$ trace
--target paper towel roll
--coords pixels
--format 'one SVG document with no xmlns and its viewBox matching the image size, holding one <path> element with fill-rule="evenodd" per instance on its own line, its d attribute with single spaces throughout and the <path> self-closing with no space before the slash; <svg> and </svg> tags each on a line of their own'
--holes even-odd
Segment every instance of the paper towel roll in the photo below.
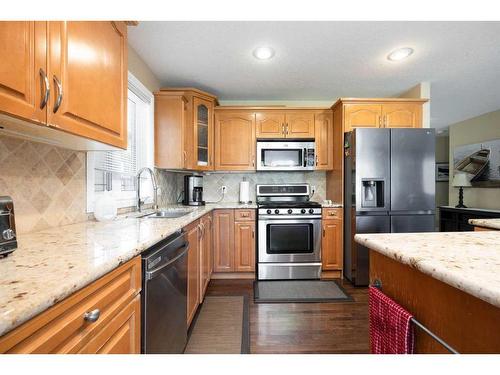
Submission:
<svg viewBox="0 0 500 375">
<path fill-rule="evenodd" d="M 249 181 L 241 181 L 240 184 L 240 192 L 239 201 L 242 203 L 248 203 L 250 202 L 250 198 L 249 193 L 250 195 L 250 190 Z"/>
</svg>

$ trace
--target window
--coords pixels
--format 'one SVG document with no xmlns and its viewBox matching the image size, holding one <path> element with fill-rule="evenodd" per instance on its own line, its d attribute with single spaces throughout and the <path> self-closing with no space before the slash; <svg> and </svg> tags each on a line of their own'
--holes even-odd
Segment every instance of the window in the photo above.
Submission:
<svg viewBox="0 0 500 375">
<path fill-rule="evenodd" d="M 112 151 L 93 151 L 87 153 L 87 212 L 94 212 L 94 202 L 106 192 L 110 192 L 117 202 L 118 207 L 128 207 L 136 205 L 136 172 L 143 167 L 153 168 L 154 163 L 153 104 L 153 96 L 129 71 L 128 81 L 127 123 L 128 127 L 128 150 Z M 141 194 L 146 203 L 152 203 L 153 193 L 149 176 L 146 172 L 141 179 Z"/>
</svg>

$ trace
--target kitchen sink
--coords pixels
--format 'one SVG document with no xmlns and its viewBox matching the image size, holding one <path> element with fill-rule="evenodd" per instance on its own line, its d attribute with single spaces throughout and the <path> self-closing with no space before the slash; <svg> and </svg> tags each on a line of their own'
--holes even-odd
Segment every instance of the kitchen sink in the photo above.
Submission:
<svg viewBox="0 0 500 375">
<path fill-rule="evenodd" d="M 168 211 L 159 211 L 143 215 L 143 216 L 140 217 L 155 218 L 179 218 L 188 214 L 192 212 L 190 211 L 170 210 L 166 210 Z"/>
</svg>

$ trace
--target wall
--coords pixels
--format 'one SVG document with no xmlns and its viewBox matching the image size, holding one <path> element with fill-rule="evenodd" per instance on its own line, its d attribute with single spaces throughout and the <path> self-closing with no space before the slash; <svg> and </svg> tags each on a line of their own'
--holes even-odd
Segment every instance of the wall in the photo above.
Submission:
<svg viewBox="0 0 500 375">
<path fill-rule="evenodd" d="M 430 84 L 429 82 L 422 82 L 402 94 L 399 95 L 399 97 L 404 98 L 422 98 L 430 100 L 423 105 L 422 114 L 422 125 L 425 129 L 430 127 L 430 103 L 431 99 Z"/>
<path fill-rule="evenodd" d="M 496 139 L 500 139 L 500 110 L 492 112 L 457 123 L 450 126 L 449 137 L 450 146 L 449 155 L 449 161 L 453 160 L 453 151 L 454 147 L 461 145 L 477 143 L 484 141 Z M 464 204 L 469 207 L 489 209 L 500 209 L 500 188 L 464 188 Z M 450 165 L 449 200 L 449 204 L 455 206 L 458 201 L 458 188 L 452 187 L 453 165 Z"/>
<path fill-rule="evenodd" d="M 77 222 L 85 221 L 87 217 L 85 212 L 86 176 L 85 170 L 86 156 L 84 152 L 77 152 L 43 144 L 5 136 L 0 136 L 0 162 L 2 166 L 0 178 L 0 195 L 7 195 L 13 197 L 16 225 L 16 229 L 19 234 Z"/>
<path fill-rule="evenodd" d="M 246 173 L 219 173 L 215 173 L 203 174 L 204 178 L 204 200 L 210 202 L 220 201 L 221 195 L 221 185 L 227 186 L 227 192 L 222 202 L 234 202 L 239 201 L 239 183 L 245 177 L 250 183 L 250 199 L 255 202 L 255 184 L 296 183 L 308 183 L 312 186 L 316 186 L 316 191 L 314 195 L 311 199 L 320 202 L 325 199 L 326 193 L 326 172 L 268 172 Z M 186 173 L 178 173 L 161 170 L 157 170 L 158 183 L 161 188 L 159 196 L 159 205 L 162 206 L 175 203 L 181 196 L 184 188 L 183 184 L 184 182 L 183 177 Z"/>
<path fill-rule="evenodd" d="M 146 64 L 139 56 L 133 48 L 128 44 L 128 70 L 149 90 L 154 93 L 155 91 L 159 90 L 160 86 L 160 82 L 154 75 L 150 69 Z"/>
</svg>

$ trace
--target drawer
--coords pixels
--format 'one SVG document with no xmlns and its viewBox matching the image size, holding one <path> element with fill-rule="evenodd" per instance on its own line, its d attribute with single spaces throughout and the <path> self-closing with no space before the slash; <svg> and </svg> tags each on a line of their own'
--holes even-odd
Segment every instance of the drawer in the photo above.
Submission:
<svg viewBox="0 0 500 375">
<path fill-rule="evenodd" d="M 322 218 L 323 220 L 334 219 L 342 219 L 343 215 L 343 209 L 341 208 L 322 208 Z"/>
<path fill-rule="evenodd" d="M 235 221 L 255 221 L 255 209 L 236 209 L 235 212 Z"/>
<path fill-rule="evenodd" d="M 84 346 L 79 352 L 85 354 L 140 354 L 140 295 L 138 295 L 123 309 Z"/>
<path fill-rule="evenodd" d="M 141 286 L 141 258 L 137 257 L 128 262 L 57 304 L 4 336 L 0 338 L 0 353 L 75 353 L 80 350 L 105 327 L 109 325 L 118 314 L 139 294 Z M 96 321 L 92 322 L 84 320 L 84 314 L 99 308 L 100 314 Z"/>
</svg>

